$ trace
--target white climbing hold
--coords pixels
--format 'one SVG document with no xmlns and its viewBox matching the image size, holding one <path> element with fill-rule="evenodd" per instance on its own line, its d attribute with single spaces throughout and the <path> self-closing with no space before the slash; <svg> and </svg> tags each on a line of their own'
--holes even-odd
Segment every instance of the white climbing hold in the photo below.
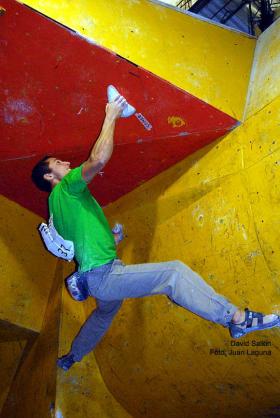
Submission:
<svg viewBox="0 0 280 418">
<path fill-rule="evenodd" d="M 114 101 L 117 96 L 121 95 L 115 87 L 111 85 L 109 85 L 107 89 L 108 102 L 110 103 Z M 128 103 L 127 104 L 123 111 L 121 115 L 121 117 L 126 118 L 131 116 L 135 113 L 136 109 Z"/>
</svg>

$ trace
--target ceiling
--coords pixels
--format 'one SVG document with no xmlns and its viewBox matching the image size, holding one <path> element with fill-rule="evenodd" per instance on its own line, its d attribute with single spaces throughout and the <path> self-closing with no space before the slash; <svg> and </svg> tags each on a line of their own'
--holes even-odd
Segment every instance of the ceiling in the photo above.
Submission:
<svg viewBox="0 0 280 418">
<path fill-rule="evenodd" d="M 279 16 L 280 8 L 280 0 L 259 0 L 255 1 L 249 0 L 199 0 L 193 1 L 185 0 L 181 0 L 176 3 L 177 7 L 200 15 L 214 21 L 253 35 L 257 35 L 261 31 L 265 30 Z"/>
</svg>

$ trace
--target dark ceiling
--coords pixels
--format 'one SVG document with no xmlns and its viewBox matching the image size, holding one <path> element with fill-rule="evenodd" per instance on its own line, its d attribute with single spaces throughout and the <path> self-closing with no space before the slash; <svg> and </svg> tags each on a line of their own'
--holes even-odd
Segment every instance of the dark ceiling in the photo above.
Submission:
<svg viewBox="0 0 280 418">
<path fill-rule="evenodd" d="M 177 7 L 189 11 L 220 23 L 247 33 L 252 35 L 256 35 L 264 30 L 274 22 L 279 15 L 280 9 L 280 1 L 276 0 L 260 0 L 256 1 L 248 0 L 200 0 L 194 1 L 182 0 L 177 3 Z"/>
</svg>

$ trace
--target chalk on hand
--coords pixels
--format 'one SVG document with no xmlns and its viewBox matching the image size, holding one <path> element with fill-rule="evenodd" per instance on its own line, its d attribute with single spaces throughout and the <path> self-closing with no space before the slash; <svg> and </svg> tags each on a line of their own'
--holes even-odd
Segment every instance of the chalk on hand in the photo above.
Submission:
<svg viewBox="0 0 280 418">
<path fill-rule="evenodd" d="M 116 88 L 114 86 L 110 85 L 109 85 L 107 89 L 108 102 L 110 103 L 115 100 L 116 97 L 120 95 L 120 94 Z M 136 109 L 128 103 L 126 107 L 124 109 L 121 115 L 121 117 L 126 118 L 131 116 L 135 113 Z"/>
</svg>

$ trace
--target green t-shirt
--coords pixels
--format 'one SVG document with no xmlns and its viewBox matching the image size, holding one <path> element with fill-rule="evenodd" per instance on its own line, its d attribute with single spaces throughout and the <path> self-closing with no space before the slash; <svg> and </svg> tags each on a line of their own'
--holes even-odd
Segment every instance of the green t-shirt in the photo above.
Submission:
<svg viewBox="0 0 280 418">
<path fill-rule="evenodd" d="M 79 265 L 79 271 L 87 271 L 94 267 L 108 263 L 117 257 L 114 238 L 107 220 L 101 208 L 90 192 L 85 181 L 82 176 L 82 164 L 68 173 L 53 189 L 49 197 L 49 210 L 53 217 L 54 226 L 58 232 L 64 239 L 74 241 L 75 257 Z"/>
</svg>

